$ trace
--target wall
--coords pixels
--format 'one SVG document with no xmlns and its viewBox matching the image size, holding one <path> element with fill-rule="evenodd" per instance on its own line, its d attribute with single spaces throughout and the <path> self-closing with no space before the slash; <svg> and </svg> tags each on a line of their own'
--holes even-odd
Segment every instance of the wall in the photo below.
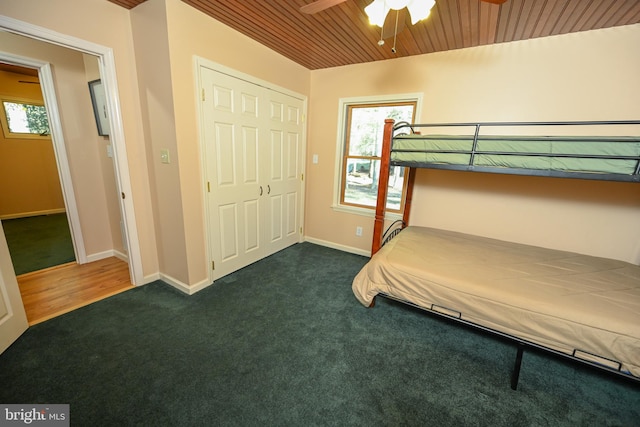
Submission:
<svg viewBox="0 0 640 427">
<path fill-rule="evenodd" d="M 16 218 L 34 215 L 64 212 L 65 208 L 62 192 L 58 175 L 53 145 L 50 137 L 40 139 L 26 138 L 5 138 L 5 133 L 0 131 L 0 219 Z M 37 81 L 37 77 L 28 76 L 9 72 L 0 71 L 0 96 L 6 96 L 28 100 L 44 102 L 39 84 L 22 83 L 19 81 Z M 0 33 L 0 40 L 4 39 Z M 4 114 L 1 107 L 0 114 Z"/>
<path fill-rule="evenodd" d="M 140 5 L 131 11 L 132 33 L 136 51 L 136 67 L 139 85 L 142 114 L 142 123 L 148 136 L 145 149 L 149 167 L 151 191 L 160 270 L 162 274 L 178 282 L 188 283 L 187 262 L 183 227 L 184 221 L 182 197 L 180 188 L 179 161 L 176 154 L 176 144 L 175 109 L 171 90 L 172 80 L 168 47 L 167 21 L 164 0 L 151 0 Z M 166 165 L 156 161 L 156 153 L 159 158 L 161 148 L 169 151 L 171 163 Z"/>
<path fill-rule="evenodd" d="M 118 190 L 114 167 L 113 150 L 109 136 L 102 136 L 98 134 L 96 125 L 96 131 L 92 133 L 98 153 L 100 168 L 105 195 L 106 215 L 110 230 L 113 249 L 119 253 L 126 254 L 127 250 L 123 239 L 122 220 L 122 214 L 120 208 L 120 195 Z M 85 79 L 88 88 L 88 82 L 101 78 L 98 61 L 96 57 L 91 55 L 82 54 L 85 71 Z"/>
<path fill-rule="evenodd" d="M 150 196 L 145 146 L 145 136 L 142 129 L 133 44 L 128 10 L 104 0 L 25 0 L 18 2 L 0 2 L 0 14 L 15 19 L 45 28 L 58 33 L 111 48 L 115 59 L 119 96 L 131 182 L 142 263 L 143 274 L 147 281 L 157 278 L 158 266 L 153 218 Z M 81 217 L 91 218 L 93 212 L 99 214 L 105 210 L 104 202 L 96 199 L 105 195 L 101 183 L 82 182 L 78 184 L 90 191 L 78 200 Z M 77 126 L 85 121 L 74 122 L 74 114 L 67 114 L 62 118 L 65 135 L 69 133 L 69 139 L 80 141 L 83 137 Z M 86 94 L 86 82 L 82 82 L 82 89 L 66 84 L 55 84 L 59 96 L 76 92 Z M 83 233 L 103 235 L 105 221 L 97 221 L 89 227 L 83 226 Z M 71 158 L 72 153 L 68 153 L 71 163 L 85 163 L 84 155 L 79 153 Z M 98 247 L 92 246 L 87 248 L 87 252 L 101 251 L 105 248 L 103 239 Z M 89 164 L 96 161 L 97 153 L 89 154 Z M 86 121 L 91 124 L 91 132 L 95 132 L 95 123 Z M 54 69 L 55 78 L 60 77 Z M 5 50 L 7 46 L 3 44 L 1 49 Z M 50 50 L 43 49 L 43 55 Z M 87 149 L 91 146 L 84 141 Z M 93 116 L 89 110 L 91 121 Z M 85 78 L 84 71 L 81 79 Z M 104 152 L 101 146 L 100 153 Z"/>
<path fill-rule="evenodd" d="M 113 49 L 143 269 L 148 280 L 158 277 L 158 271 L 190 288 L 205 283 L 209 263 L 205 256 L 204 208 L 197 119 L 193 55 L 197 55 L 310 97 L 307 153 L 319 155 L 319 165 L 307 163 L 305 233 L 311 239 L 351 250 L 368 251 L 370 244 L 372 218 L 332 211 L 338 111 L 338 100 L 342 97 L 424 92 L 423 121 L 619 119 L 640 117 L 637 100 L 640 96 L 639 25 L 343 67 L 310 72 L 177 0 L 153 0 L 130 11 L 104 0 L 27 0 L 0 3 L 0 14 Z M 473 174 L 461 176 L 420 171 L 412 222 L 504 238 L 608 255 L 638 261 L 640 250 L 638 222 L 640 186 L 627 184 L 578 184 L 573 181 L 549 180 L 522 177 L 494 182 L 496 178 Z M 72 139 L 81 138 L 72 117 L 62 117 Z M 92 195 L 80 200 L 82 212 L 98 211 Z M 171 149 L 172 164 L 160 164 L 158 148 Z M 76 91 L 70 85 L 56 87 L 61 94 Z M 355 226 L 365 226 L 364 237 L 355 237 Z M 147 29 L 161 39 L 150 39 L 140 34 Z M 100 225 L 87 231 L 101 233 Z M 165 134 L 151 130 L 157 125 Z M 100 186 L 87 183 L 87 190 Z"/>
<path fill-rule="evenodd" d="M 5 51 L 26 57 L 45 61 L 51 64 L 54 77 L 54 82 L 64 137 L 65 146 L 76 197 L 85 249 L 88 258 L 101 256 L 100 254 L 114 249 L 114 235 L 120 249 L 122 245 L 119 229 L 112 230 L 108 214 L 108 204 L 117 204 L 117 192 L 105 193 L 105 181 L 110 178 L 113 186 L 112 168 L 104 174 L 101 159 L 108 157 L 103 144 L 97 140 L 97 132 L 88 89 L 84 56 L 79 52 L 12 34 L 0 32 L 0 39 Z M 47 176 L 52 179 L 48 185 L 61 186 L 56 169 Z"/>
<path fill-rule="evenodd" d="M 315 71 L 311 73 L 311 104 L 309 128 L 309 156 L 319 154 L 320 163 L 308 165 L 307 200 L 306 212 L 307 234 L 310 239 L 358 251 L 370 251 L 373 218 L 338 212 L 332 209 L 338 111 L 338 99 L 349 97 L 421 92 L 425 95 L 420 122 L 583 120 L 619 120 L 640 118 L 640 57 L 636 48 L 640 45 L 640 25 L 627 26 L 453 51 Z M 418 174 L 411 223 L 473 233 L 503 239 L 615 258 L 640 263 L 640 185 L 526 177 L 510 177 L 479 174 L 420 170 Z M 366 229 L 362 238 L 355 237 L 355 228 L 359 225 Z"/>
<path fill-rule="evenodd" d="M 199 99 L 195 93 L 197 85 L 193 63 L 194 55 L 214 62 L 308 97 L 310 89 L 310 71 L 262 45 L 178 0 L 167 0 L 173 99 L 175 103 L 177 139 L 177 153 L 180 164 L 180 175 L 185 219 L 184 223 L 190 283 L 196 283 L 207 275 L 210 261 L 204 257 L 207 244 L 204 225 L 204 187 L 196 104 Z"/>
<path fill-rule="evenodd" d="M 188 288 L 206 284 L 210 262 L 206 258 L 207 241 L 204 231 L 204 203 L 195 91 L 196 85 L 193 56 L 197 55 L 305 95 L 309 93 L 309 71 L 263 46 L 177 0 L 150 0 L 130 11 L 104 0 L 27 0 L 19 2 L 0 2 L 0 14 L 113 49 L 119 88 L 119 94 L 144 274 L 147 281 L 160 277 Z M 170 150 L 171 164 L 161 164 L 159 155 L 161 147 Z M 92 201 L 84 198 L 81 209 L 93 209 Z M 100 154 L 105 148 L 104 143 L 99 141 Z M 88 232 L 101 232 L 101 225 Z"/>
<path fill-rule="evenodd" d="M 151 184 L 161 271 L 164 279 L 190 292 L 208 283 L 210 260 L 206 258 L 207 239 L 205 228 L 204 182 L 199 138 L 196 88 L 197 84 L 194 56 L 204 58 L 305 95 L 309 93 L 309 71 L 178 0 L 150 0 L 133 9 L 131 13 L 144 125 L 150 138 L 146 149 L 152 177 Z M 168 149 L 171 162 L 167 165 L 160 162 L 161 149 Z"/>
</svg>

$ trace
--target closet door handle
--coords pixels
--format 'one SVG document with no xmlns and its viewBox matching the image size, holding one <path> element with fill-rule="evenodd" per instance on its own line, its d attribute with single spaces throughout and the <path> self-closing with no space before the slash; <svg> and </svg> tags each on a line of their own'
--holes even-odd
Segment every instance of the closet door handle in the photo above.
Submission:
<svg viewBox="0 0 640 427">
<path fill-rule="evenodd" d="M 268 185 L 268 190 L 267 194 L 270 194 L 270 185 Z"/>
<path fill-rule="evenodd" d="M 260 196 L 264 195 L 263 194 L 263 188 L 264 187 L 260 186 Z"/>
</svg>

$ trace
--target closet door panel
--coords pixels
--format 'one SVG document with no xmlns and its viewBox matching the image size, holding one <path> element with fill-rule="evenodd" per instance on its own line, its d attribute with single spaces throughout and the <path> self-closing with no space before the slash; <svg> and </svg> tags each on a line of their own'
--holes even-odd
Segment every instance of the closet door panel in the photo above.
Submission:
<svg viewBox="0 0 640 427">
<path fill-rule="evenodd" d="M 214 280 L 299 241 L 301 231 L 300 216 L 302 200 L 302 146 L 304 127 L 302 122 L 303 100 L 279 92 L 220 71 L 201 67 L 200 75 L 203 92 L 203 115 L 204 143 L 207 183 L 208 240 L 215 268 L 212 276 Z"/>
<path fill-rule="evenodd" d="M 239 254 L 238 249 L 237 231 L 238 225 L 237 203 L 218 206 L 219 214 L 220 244 L 221 260 L 224 262 L 237 258 Z"/>
<path fill-rule="evenodd" d="M 269 198 L 269 214 L 270 212 L 269 233 L 268 240 L 271 245 L 283 239 L 282 226 L 282 219 L 283 217 L 282 212 L 283 208 L 282 197 L 281 195 L 276 195 Z"/>
<path fill-rule="evenodd" d="M 272 149 L 273 162 L 275 166 L 272 175 L 277 184 L 276 189 L 280 200 L 278 216 L 270 220 L 279 223 L 278 230 L 280 234 L 278 241 L 272 241 L 271 249 L 275 251 L 286 247 L 299 241 L 300 233 L 300 206 L 302 186 L 302 179 L 301 172 L 303 132 L 302 113 L 303 104 L 301 100 L 279 93 L 273 92 L 272 97 L 272 106 L 271 111 L 279 111 L 278 115 L 272 113 L 271 128 L 273 135 L 278 135 L 278 150 Z"/>
<path fill-rule="evenodd" d="M 245 219 L 244 224 L 244 251 L 248 253 L 260 250 L 260 228 L 259 224 L 260 220 L 260 211 L 258 202 L 255 200 L 251 200 L 244 203 L 244 215 Z"/>
<path fill-rule="evenodd" d="M 234 134 L 233 124 L 217 122 L 214 124 L 215 132 L 215 140 L 217 144 L 215 167 L 217 182 L 217 186 L 221 188 L 228 187 L 234 187 L 236 183 L 235 158 L 234 139 L 233 132 Z"/>
<path fill-rule="evenodd" d="M 209 216 L 208 220 L 210 234 L 209 239 L 214 265 L 214 280 L 256 261 L 264 256 L 263 241 L 261 234 L 260 218 L 264 215 L 260 200 L 263 192 L 260 181 L 262 160 L 261 135 L 261 123 L 259 101 L 262 96 L 262 88 L 212 70 L 202 69 L 202 82 L 205 92 L 203 113 L 204 117 L 205 161 L 209 180 L 207 198 Z"/>
</svg>

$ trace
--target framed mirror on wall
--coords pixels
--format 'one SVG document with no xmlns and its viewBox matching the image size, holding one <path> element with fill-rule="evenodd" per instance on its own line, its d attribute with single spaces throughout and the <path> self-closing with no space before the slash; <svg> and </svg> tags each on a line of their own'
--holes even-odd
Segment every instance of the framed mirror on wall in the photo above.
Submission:
<svg viewBox="0 0 640 427">
<path fill-rule="evenodd" d="M 99 79 L 88 82 L 92 102 L 94 114 L 96 121 L 99 136 L 109 136 L 110 132 L 109 125 L 109 121 L 106 103 L 105 93 L 103 85 L 100 79 Z"/>
</svg>

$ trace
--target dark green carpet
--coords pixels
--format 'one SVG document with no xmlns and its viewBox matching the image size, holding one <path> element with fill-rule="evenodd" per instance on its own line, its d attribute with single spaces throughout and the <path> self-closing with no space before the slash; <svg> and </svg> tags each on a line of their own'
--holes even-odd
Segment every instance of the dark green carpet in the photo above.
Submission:
<svg viewBox="0 0 640 427">
<path fill-rule="evenodd" d="M 16 275 L 27 273 L 74 261 L 75 256 L 66 213 L 28 217 L 7 220 L 3 220 L 2 224 Z"/>
<path fill-rule="evenodd" d="M 640 421 L 640 387 L 595 373 L 592 369 L 537 354 L 525 353 L 518 392 L 509 389 L 509 376 L 516 350 L 513 345 L 380 298 L 374 309 L 363 308 L 351 293 L 351 280 L 367 259 L 303 242 L 232 274 L 193 296 L 187 296 L 161 282 L 150 284 L 32 327 L 0 357 L 0 403 L 70 403 L 72 426 L 145 426 L 347 426 L 638 426 Z"/>
</svg>

